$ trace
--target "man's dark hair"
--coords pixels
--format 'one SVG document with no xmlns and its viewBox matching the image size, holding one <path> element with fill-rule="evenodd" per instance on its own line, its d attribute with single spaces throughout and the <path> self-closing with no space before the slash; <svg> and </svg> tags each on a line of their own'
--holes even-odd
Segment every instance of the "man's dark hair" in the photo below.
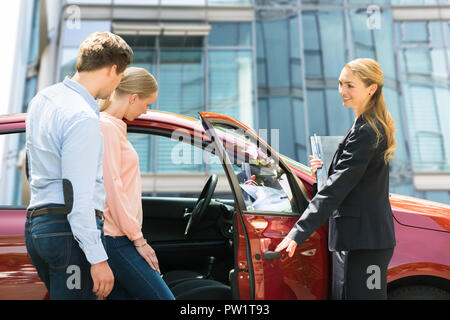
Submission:
<svg viewBox="0 0 450 320">
<path fill-rule="evenodd" d="M 119 74 L 125 70 L 127 66 L 131 64 L 133 56 L 133 52 L 129 45 L 119 36 L 109 32 L 94 32 L 85 39 L 80 46 L 76 62 L 76 68 L 78 72 L 87 71 L 94 71 L 112 65 L 117 65 L 116 73 Z"/>
</svg>

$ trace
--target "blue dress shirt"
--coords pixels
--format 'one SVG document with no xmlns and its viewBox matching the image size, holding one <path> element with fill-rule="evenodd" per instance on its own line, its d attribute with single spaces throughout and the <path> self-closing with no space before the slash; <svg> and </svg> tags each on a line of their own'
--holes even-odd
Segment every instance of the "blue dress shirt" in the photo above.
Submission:
<svg viewBox="0 0 450 320">
<path fill-rule="evenodd" d="M 64 204 L 62 180 L 67 178 L 73 185 L 73 205 L 72 210 L 68 215 L 68 220 L 74 237 L 85 254 L 88 261 L 93 264 L 107 260 L 107 256 L 101 240 L 101 233 L 97 228 L 95 214 L 95 209 L 103 211 L 105 200 L 102 169 L 103 139 L 99 124 L 99 107 L 96 101 L 82 85 L 66 77 L 63 82 L 51 86 L 39 92 L 30 103 L 26 123 L 26 150 L 29 160 L 29 170 L 31 194 L 29 209 L 40 207 L 47 204 Z"/>
</svg>

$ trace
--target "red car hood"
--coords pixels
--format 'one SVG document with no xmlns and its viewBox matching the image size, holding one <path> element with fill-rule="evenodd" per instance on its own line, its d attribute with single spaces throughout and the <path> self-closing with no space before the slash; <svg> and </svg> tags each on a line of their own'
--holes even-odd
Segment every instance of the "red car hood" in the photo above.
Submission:
<svg viewBox="0 0 450 320">
<path fill-rule="evenodd" d="M 450 232 L 450 205 L 421 199 L 395 194 L 390 194 L 390 200 L 393 213 L 396 220 L 402 225 L 445 232 Z"/>
</svg>

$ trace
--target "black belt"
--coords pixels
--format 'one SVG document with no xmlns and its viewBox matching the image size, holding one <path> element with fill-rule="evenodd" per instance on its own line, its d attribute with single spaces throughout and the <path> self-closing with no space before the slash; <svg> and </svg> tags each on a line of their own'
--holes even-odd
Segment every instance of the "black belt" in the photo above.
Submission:
<svg viewBox="0 0 450 320">
<path fill-rule="evenodd" d="M 65 207 L 60 208 L 56 207 L 51 207 L 53 208 L 49 208 L 31 209 L 27 210 L 27 216 L 28 220 L 31 216 L 33 218 L 39 216 L 47 214 L 67 214 L 67 211 Z M 99 210 L 95 209 L 95 215 L 98 217 L 103 218 L 103 212 Z"/>
</svg>

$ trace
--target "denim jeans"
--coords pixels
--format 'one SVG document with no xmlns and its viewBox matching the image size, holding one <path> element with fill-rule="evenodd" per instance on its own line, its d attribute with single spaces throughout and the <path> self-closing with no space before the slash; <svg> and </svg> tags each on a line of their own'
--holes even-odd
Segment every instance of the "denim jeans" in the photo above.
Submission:
<svg viewBox="0 0 450 320">
<path fill-rule="evenodd" d="M 80 299 L 85 300 L 96 299 L 97 297 L 92 291 L 93 287 L 93 283 L 90 271 L 91 264 L 87 260 L 77 241 L 75 240 L 66 216 L 61 214 L 47 214 L 26 220 L 25 227 L 25 239 L 27 251 L 31 261 L 37 270 L 39 277 L 45 284 L 51 299 L 58 299 L 65 300 Z M 102 218 L 96 217 L 97 224 L 97 228 L 102 231 L 102 240 L 104 245 L 103 226 Z"/>
<path fill-rule="evenodd" d="M 175 300 L 174 296 L 163 280 L 158 272 L 152 269 L 148 263 L 141 256 L 136 249 L 133 243 L 125 236 L 119 236 L 115 237 L 109 236 L 105 236 L 107 253 L 109 258 L 108 262 L 114 274 L 115 280 L 113 289 L 107 299 L 112 300 Z"/>
</svg>

